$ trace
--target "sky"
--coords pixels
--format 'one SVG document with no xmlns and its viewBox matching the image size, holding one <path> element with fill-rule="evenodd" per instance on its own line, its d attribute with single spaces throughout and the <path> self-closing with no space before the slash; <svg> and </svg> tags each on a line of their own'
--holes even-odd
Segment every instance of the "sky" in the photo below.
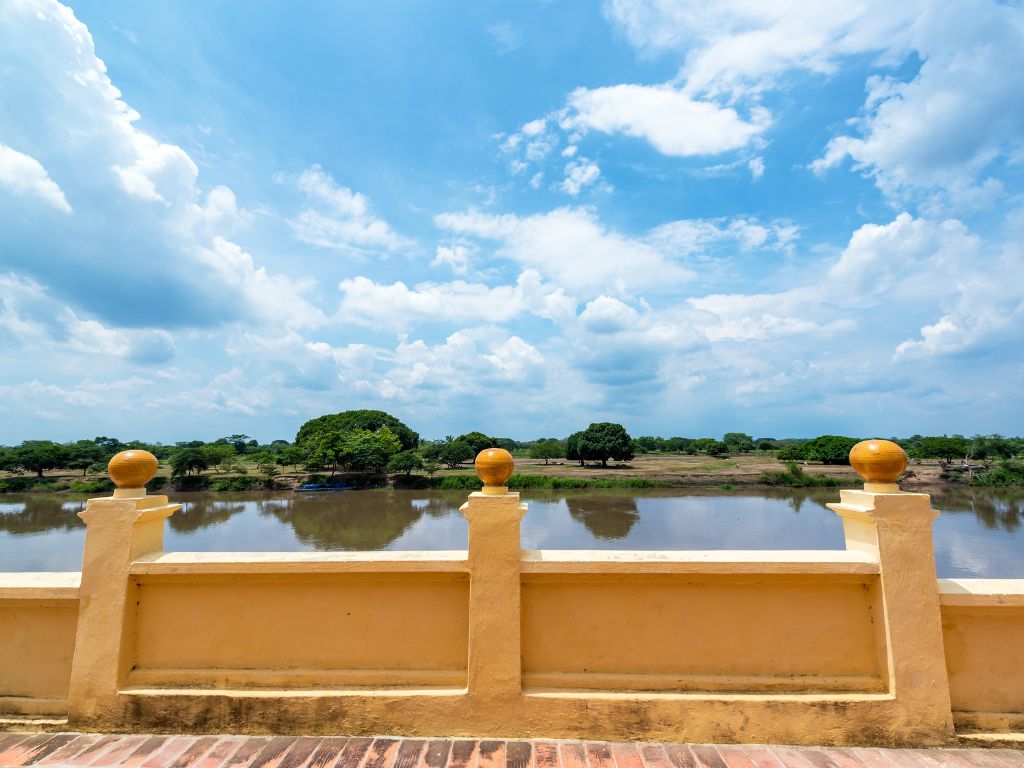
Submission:
<svg viewBox="0 0 1024 768">
<path fill-rule="evenodd" d="M 400 0 L 289 3 L 181 0 L 6 0 L 0 4 L 0 444 L 101 436 L 169 442 L 244 433 L 262 440 L 290 439 L 307 418 L 354 408 L 382 408 L 431 439 L 473 430 L 520 439 L 565 435 L 595 421 L 619 421 L 634 435 L 716 436 L 736 430 L 759 436 L 1024 433 L 1024 11 L 1018 2 L 917 0 L 795 1 L 547 0 L 411 3 Z"/>
</svg>

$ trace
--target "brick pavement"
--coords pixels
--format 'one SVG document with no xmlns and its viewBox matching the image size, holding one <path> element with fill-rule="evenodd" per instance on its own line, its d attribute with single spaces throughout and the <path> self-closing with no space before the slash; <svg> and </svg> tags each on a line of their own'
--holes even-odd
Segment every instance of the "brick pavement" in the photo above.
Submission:
<svg viewBox="0 0 1024 768">
<path fill-rule="evenodd" d="M 0 733 L 0 768 L 19 766 L 125 766 L 140 768 L 889 768 L 1024 768 L 1024 751 L 1000 749 L 897 749 L 722 745 L 609 743 L 605 742 L 468 740 L 460 739 L 217 736 L 115 735 L 63 733 Z"/>
</svg>

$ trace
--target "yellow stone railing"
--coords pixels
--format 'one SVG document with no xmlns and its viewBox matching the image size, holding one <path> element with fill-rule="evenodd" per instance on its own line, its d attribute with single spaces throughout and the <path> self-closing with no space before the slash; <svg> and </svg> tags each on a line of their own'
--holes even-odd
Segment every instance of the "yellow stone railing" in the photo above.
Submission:
<svg viewBox="0 0 1024 768">
<path fill-rule="evenodd" d="M 906 466 L 901 448 L 885 441 L 867 441 L 856 446 L 850 460 L 865 480 L 864 490 L 847 490 L 831 508 L 842 518 L 847 548 L 839 551 L 522 551 L 519 525 L 528 508 L 505 486 L 514 464 L 506 451 L 491 448 L 476 459 L 483 487 L 461 507 L 468 526 L 468 549 L 438 552 L 164 553 L 164 520 L 180 507 L 143 489 L 156 470 L 155 458 L 137 450 L 117 455 L 109 468 L 118 489 L 109 497 L 90 500 L 81 515 L 87 525 L 82 574 L 0 574 L 0 711 L 68 716 L 75 729 L 359 733 L 814 743 L 946 743 L 955 728 L 1007 730 L 1024 726 L 1024 580 L 936 580 L 931 528 L 936 515 L 926 494 L 901 493 L 895 481 Z"/>
</svg>

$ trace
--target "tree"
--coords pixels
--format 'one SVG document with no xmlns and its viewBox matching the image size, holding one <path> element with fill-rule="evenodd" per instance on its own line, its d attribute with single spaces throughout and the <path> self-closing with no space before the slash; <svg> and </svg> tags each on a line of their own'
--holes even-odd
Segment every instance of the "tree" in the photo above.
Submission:
<svg viewBox="0 0 1024 768">
<path fill-rule="evenodd" d="M 395 434 L 385 427 L 374 431 L 357 429 L 349 433 L 344 443 L 341 455 L 341 461 L 350 470 L 362 472 L 379 472 L 385 469 L 392 457 L 401 451 L 402 444 Z"/>
<path fill-rule="evenodd" d="M 529 454 L 530 458 L 537 459 L 543 459 L 546 465 L 550 459 L 563 458 L 566 452 L 556 438 L 539 439 L 531 446 Z"/>
<path fill-rule="evenodd" d="M 293 445 L 289 445 L 282 448 L 278 454 L 277 460 L 280 465 L 295 467 L 306 461 L 307 456 L 307 452 L 298 446 Z"/>
<path fill-rule="evenodd" d="M 474 457 L 482 451 L 495 446 L 495 440 L 492 438 L 478 431 L 474 431 L 460 436 L 457 439 L 469 445 L 473 452 Z"/>
<path fill-rule="evenodd" d="M 171 457 L 170 464 L 172 469 L 171 478 L 179 478 L 191 475 L 194 472 L 198 474 L 207 469 L 209 465 L 205 452 L 201 448 L 188 447 L 177 450 Z"/>
<path fill-rule="evenodd" d="M 228 444 L 232 447 L 236 454 L 240 455 L 246 452 L 247 441 L 251 440 L 250 436 L 243 434 L 235 434 L 222 438 L 215 442 L 215 444 L 222 443 Z"/>
<path fill-rule="evenodd" d="M 236 450 L 230 443 L 226 442 L 217 442 L 204 446 L 200 449 L 205 457 L 208 466 L 217 468 L 218 473 L 222 470 L 228 473 L 233 468 L 236 455 Z"/>
<path fill-rule="evenodd" d="M 88 440 L 80 440 L 68 446 L 68 456 L 67 467 L 75 469 L 83 469 L 83 477 L 92 465 L 101 464 L 107 457 L 106 451 L 94 441 Z"/>
<path fill-rule="evenodd" d="M 43 477 L 44 470 L 66 467 L 69 459 L 69 452 L 66 446 L 46 440 L 31 440 L 24 442 L 7 452 L 5 459 L 7 466 L 35 472 L 38 477 Z"/>
<path fill-rule="evenodd" d="M 723 458 L 727 458 L 730 453 L 730 448 L 726 443 L 717 441 L 712 441 L 705 449 L 705 453 L 709 456 Z"/>
<path fill-rule="evenodd" d="M 748 452 L 754 450 L 755 445 L 752 437 L 744 433 L 734 432 L 730 432 L 724 434 L 722 442 L 726 445 L 729 452 Z"/>
<path fill-rule="evenodd" d="M 567 459 L 579 461 L 580 467 L 585 466 L 584 457 L 581 452 L 580 447 L 580 438 L 584 432 L 580 431 L 571 434 L 566 440 L 566 450 L 565 454 Z"/>
<path fill-rule="evenodd" d="M 422 470 L 425 466 L 422 458 L 418 452 L 406 450 L 398 453 L 391 457 L 387 465 L 387 472 L 391 474 L 401 474 L 410 475 L 413 471 Z"/>
<path fill-rule="evenodd" d="M 824 435 L 801 443 L 788 446 L 778 452 L 777 457 L 782 461 L 795 460 L 815 461 L 834 465 L 849 464 L 849 451 L 859 440 L 855 438 L 832 435 Z"/>
<path fill-rule="evenodd" d="M 918 459 L 925 458 L 937 458 L 949 462 L 955 459 L 964 457 L 969 453 L 970 441 L 961 436 L 916 436 L 908 442 L 908 455 L 912 458 Z"/>
<path fill-rule="evenodd" d="M 415 449 L 419 442 L 419 435 L 394 416 L 378 410 L 350 410 L 334 414 L 330 414 L 309 420 L 300 427 L 296 437 L 295 444 L 301 447 L 306 447 L 325 433 L 345 433 L 357 430 L 364 430 L 374 432 L 384 427 L 388 428 L 399 440 L 403 449 Z"/>
<path fill-rule="evenodd" d="M 451 439 L 442 446 L 438 454 L 437 459 L 442 463 L 452 469 L 458 468 L 462 463 L 473 460 L 476 455 L 470 445 L 460 440 L 455 439 Z"/>
<path fill-rule="evenodd" d="M 591 424 L 578 438 L 578 451 L 581 458 L 601 461 L 602 467 L 607 467 L 608 460 L 627 461 L 634 457 L 632 445 L 632 439 L 621 424 L 605 422 Z"/>
</svg>

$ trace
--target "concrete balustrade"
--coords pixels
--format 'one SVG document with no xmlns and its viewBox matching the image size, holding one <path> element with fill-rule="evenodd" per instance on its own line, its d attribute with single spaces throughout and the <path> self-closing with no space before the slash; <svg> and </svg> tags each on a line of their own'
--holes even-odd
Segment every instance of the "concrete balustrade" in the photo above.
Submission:
<svg viewBox="0 0 1024 768">
<path fill-rule="evenodd" d="M 904 466 L 898 446 L 875 440 L 856 447 L 852 459 L 867 489 L 844 491 L 832 509 L 842 517 L 847 547 L 840 551 L 521 551 L 519 526 L 527 506 L 505 488 L 513 459 L 499 448 L 483 452 L 476 465 L 486 486 L 461 508 L 468 525 L 468 550 L 436 552 L 298 553 L 164 553 L 163 521 L 179 507 L 142 490 L 156 463 L 138 455 L 114 457 L 110 473 L 120 487 L 110 498 L 91 499 L 82 515 L 87 529 L 82 574 L 0 574 L 0 713 L 67 715 L 72 728 L 102 730 L 443 735 L 719 742 L 941 744 L 954 739 L 954 729 L 1024 730 L 1024 580 L 936 580 L 931 533 L 935 513 L 926 494 L 901 493 L 895 483 Z"/>
</svg>

